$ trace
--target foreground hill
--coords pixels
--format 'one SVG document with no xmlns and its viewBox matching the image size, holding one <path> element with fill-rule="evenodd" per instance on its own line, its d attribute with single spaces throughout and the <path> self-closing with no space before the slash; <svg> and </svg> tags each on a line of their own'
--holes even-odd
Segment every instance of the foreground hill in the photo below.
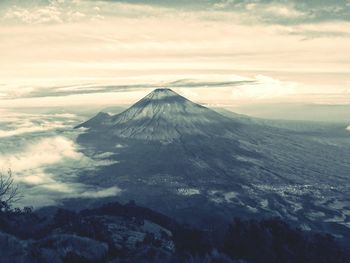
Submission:
<svg viewBox="0 0 350 263">
<path fill-rule="evenodd" d="M 0 211 L 0 262 L 27 263 L 46 263 L 61 262 L 65 263 L 94 262 L 106 263 L 119 262 L 172 263 L 170 262 L 237 263 L 247 262 L 256 263 L 298 263 L 310 262 L 325 263 L 346 263 L 346 253 L 331 236 L 314 233 L 307 233 L 289 226 L 279 219 L 271 219 L 259 221 L 245 221 L 237 218 L 225 226 L 226 230 L 224 235 L 217 237 L 211 232 L 181 224 L 174 220 L 159 213 L 132 203 L 123 205 L 119 203 L 111 203 L 98 208 L 85 210 L 77 212 L 55 208 L 34 213 L 28 211 Z"/>
</svg>

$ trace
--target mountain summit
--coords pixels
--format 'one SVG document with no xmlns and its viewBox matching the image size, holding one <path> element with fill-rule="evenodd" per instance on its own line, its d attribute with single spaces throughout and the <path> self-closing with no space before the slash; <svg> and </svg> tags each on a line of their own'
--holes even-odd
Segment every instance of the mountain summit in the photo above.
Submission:
<svg viewBox="0 0 350 263">
<path fill-rule="evenodd" d="M 202 135 L 211 136 L 218 132 L 217 127 L 219 123 L 228 122 L 227 118 L 212 110 L 191 101 L 178 94 L 170 89 L 156 89 L 150 93 L 122 113 L 112 116 L 105 113 L 100 113 L 86 122 L 78 126 L 88 128 L 94 131 L 102 131 L 111 136 L 140 139 L 166 141 L 170 141 L 179 138 L 183 135 Z"/>
</svg>

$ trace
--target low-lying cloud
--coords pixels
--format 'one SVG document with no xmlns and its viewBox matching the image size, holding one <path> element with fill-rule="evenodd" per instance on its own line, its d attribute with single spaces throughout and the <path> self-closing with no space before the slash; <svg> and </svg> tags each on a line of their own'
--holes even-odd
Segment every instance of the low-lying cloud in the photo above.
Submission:
<svg viewBox="0 0 350 263">
<path fill-rule="evenodd" d="M 53 164 L 64 161 L 70 159 L 77 160 L 83 157 L 76 149 L 73 142 L 63 137 L 59 136 L 55 137 L 42 139 L 37 142 L 33 142 L 28 146 L 19 152 L 6 155 L 2 155 L 0 161 L 0 166 L 4 167 L 7 163 L 14 170 L 19 172 L 26 171 Z"/>
<path fill-rule="evenodd" d="M 18 181 L 23 181 L 34 184 L 42 182 L 50 183 L 53 180 L 46 174 L 38 173 L 38 171 L 42 171 L 53 165 L 63 165 L 62 172 L 72 169 L 72 171 L 77 170 L 80 168 L 88 168 L 92 169 L 97 166 L 108 165 L 115 162 L 107 159 L 100 158 L 97 160 L 93 160 L 80 152 L 79 151 L 77 145 L 71 139 L 61 136 L 55 136 L 53 137 L 45 138 L 29 142 L 28 145 L 18 151 L 0 155 L 0 167 L 9 167 L 15 172 L 21 174 L 17 178 Z M 106 155 L 101 155 L 101 157 L 109 157 Z"/>
<path fill-rule="evenodd" d="M 114 186 L 115 187 L 112 187 L 100 190 L 95 190 L 97 189 L 92 190 L 88 190 L 82 193 L 75 197 L 97 198 L 101 198 L 105 197 L 114 196 L 120 194 L 122 190 L 118 187 Z"/>
<path fill-rule="evenodd" d="M 42 124 L 36 124 L 29 122 L 27 122 L 27 123 L 20 127 L 14 129 L 8 130 L 0 130 L 0 137 L 9 137 L 26 133 L 40 132 L 58 128 L 62 128 L 64 127 L 63 123 L 59 122 L 48 123 Z"/>
<path fill-rule="evenodd" d="M 92 159 L 79 152 L 77 145 L 71 140 L 62 136 L 55 136 L 31 142 L 25 147 L 19 151 L 8 154 L 4 154 L 0 155 L 0 167 L 7 167 L 11 168 L 14 174 L 16 182 L 27 185 L 35 189 L 39 192 L 45 191 L 54 192 L 58 195 L 57 199 L 82 197 L 99 198 L 118 194 L 121 190 L 116 186 L 105 189 L 92 189 L 92 187 L 76 182 L 77 174 L 82 170 L 98 169 L 98 167 L 112 164 L 116 162 L 106 159 L 109 155 L 101 155 L 99 159 Z M 31 204 L 35 206 L 40 204 L 39 199 L 37 204 Z"/>
<path fill-rule="evenodd" d="M 0 142 L 0 169 L 11 169 L 13 173 L 15 181 L 19 184 L 21 194 L 25 197 L 17 204 L 22 205 L 28 205 L 36 207 L 46 205 L 52 205 L 64 198 L 101 198 L 118 194 L 122 191 L 116 186 L 112 186 L 108 188 L 102 188 L 80 183 L 77 179 L 79 173 L 83 171 L 95 170 L 102 166 L 107 166 L 118 162 L 110 159 L 112 153 L 100 153 L 92 158 L 85 155 L 80 151 L 80 147 L 74 142 L 77 131 L 70 129 L 67 126 L 63 129 L 65 123 L 73 122 L 78 116 L 68 113 L 38 114 L 25 114 L 7 112 L 7 118 L 2 119 L 2 126 L 7 127 L 12 126 L 14 130 L 1 131 L 2 139 Z"/>
<path fill-rule="evenodd" d="M 16 136 L 30 133 L 43 132 L 52 130 L 57 129 L 62 129 L 67 127 L 67 123 L 73 122 L 77 117 L 76 115 L 67 113 L 45 114 L 40 115 L 36 114 L 21 113 L 21 114 L 8 111 L 1 109 L 0 113 L 5 116 L 1 118 L 0 123 L 0 138 Z"/>
</svg>

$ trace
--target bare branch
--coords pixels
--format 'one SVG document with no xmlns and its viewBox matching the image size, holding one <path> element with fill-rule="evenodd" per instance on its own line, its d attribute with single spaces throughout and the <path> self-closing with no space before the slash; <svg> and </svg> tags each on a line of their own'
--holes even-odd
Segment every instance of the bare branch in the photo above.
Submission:
<svg viewBox="0 0 350 263">
<path fill-rule="evenodd" d="M 11 204 L 19 200 L 18 187 L 18 186 L 14 184 L 14 180 L 13 175 L 11 170 L 9 169 L 7 173 L 0 172 L 0 212 L 2 209 L 6 209 L 10 208 Z"/>
</svg>

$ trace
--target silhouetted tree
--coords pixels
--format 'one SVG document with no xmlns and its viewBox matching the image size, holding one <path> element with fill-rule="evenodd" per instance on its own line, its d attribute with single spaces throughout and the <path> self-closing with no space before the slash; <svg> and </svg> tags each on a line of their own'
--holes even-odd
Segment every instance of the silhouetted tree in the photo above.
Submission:
<svg viewBox="0 0 350 263">
<path fill-rule="evenodd" d="M 13 175 L 11 169 L 6 172 L 8 173 L 0 172 L 0 211 L 5 211 L 10 209 L 12 203 L 13 203 L 19 200 L 18 186 L 14 184 L 14 180 Z"/>
</svg>

